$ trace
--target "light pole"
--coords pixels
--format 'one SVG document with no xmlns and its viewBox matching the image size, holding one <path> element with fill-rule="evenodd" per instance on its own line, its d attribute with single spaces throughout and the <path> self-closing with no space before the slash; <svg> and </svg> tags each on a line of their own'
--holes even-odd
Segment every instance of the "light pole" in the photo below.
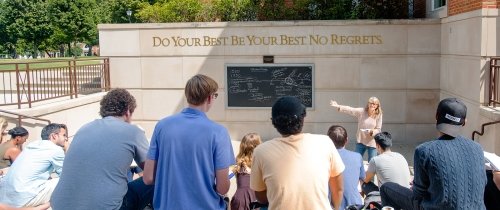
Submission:
<svg viewBox="0 0 500 210">
<path fill-rule="evenodd" d="M 131 18 L 132 12 L 130 9 L 126 11 L 126 13 L 128 17 L 129 23 L 131 23 Z"/>
</svg>

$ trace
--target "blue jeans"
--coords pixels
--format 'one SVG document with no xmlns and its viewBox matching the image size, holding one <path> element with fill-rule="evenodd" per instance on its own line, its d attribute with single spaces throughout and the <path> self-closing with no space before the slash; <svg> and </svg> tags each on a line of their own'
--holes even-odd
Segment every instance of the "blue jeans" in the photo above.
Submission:
<svg viewBox="0 0 500 210">
<path fill-rule="evenodd" d="M 419 201 L 415 197 L 412 190 L 395 183 L 387 182 L 380 187 L 380 193 L 382 201 L 382 206 L 390 206 L 397 210 L 401 209 L 408 210 L 418 210 L 422 209 Z"/>
<path fill-rule="evenodd" d="M 140 210 L 144 209 L 147 205 L 152 203 L 153 198 L 154 194 L 154 185 L 145 185 L 142 177 L 134 180 L 128 183 L 128 191 L 124 197 L 122 205 L 120 210 Z"/>
<path fill-rule="evenodd" d="M 361 143 L 357 143 L 355 148 L 355 152 L 359 153 L 363 157 L 366 150 L 367 150 L 368 156 L 368 162 L 374 157 L 378 154 L 377 153 L 376 148 L 367 146 Z"/>
</svg>

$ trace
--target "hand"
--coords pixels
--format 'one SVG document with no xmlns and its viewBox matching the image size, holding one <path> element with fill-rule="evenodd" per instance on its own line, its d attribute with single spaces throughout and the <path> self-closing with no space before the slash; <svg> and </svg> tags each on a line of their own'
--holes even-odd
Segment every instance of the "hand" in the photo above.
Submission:
<svg viewBox="0 0 500 210">
<path fill-rule="evenodd" d="M 338 103 L 336 101 L 332 100 L 330 100 L 330 106 L 337 108 L 339 107 Z"/>
</svg>

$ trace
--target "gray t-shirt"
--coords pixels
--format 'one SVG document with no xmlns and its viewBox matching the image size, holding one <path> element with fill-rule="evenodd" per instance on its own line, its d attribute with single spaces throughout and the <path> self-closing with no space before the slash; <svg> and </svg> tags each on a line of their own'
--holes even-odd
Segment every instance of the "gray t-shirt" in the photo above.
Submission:
<svg viewBox="0 0 500 210">
<path fill-rule="evenodd" d="M 400 153 L 394 152 L 386 152 L 374 157 L 373 157 L 369 163 L 368 167 L 367 172 L 375 173 L 379 182 L 378 187 L 387 182 L 393 182 L 405 187 L 409 188 L 410 174 L 408 164 L 406 160 Z"/>
<path fill-rule="evenodd" d="M 85 125 L 77 132 L 66 155 L 63 170 L 58 184 L 51 197 L 51 205 L 54 210 L 64 210 L 69 209 L 76 210 L 103 209 L 110 210 L 119 209 L 122 204 L 123 198 L 127 191 L 127 174 L 133 159 L 139 164 L 145 161 L 148 148 L 148 143 L 143 131 L 136 126 L 114 117 L 107 117 L 105 118 L 96 120 Z"/>
</svg>

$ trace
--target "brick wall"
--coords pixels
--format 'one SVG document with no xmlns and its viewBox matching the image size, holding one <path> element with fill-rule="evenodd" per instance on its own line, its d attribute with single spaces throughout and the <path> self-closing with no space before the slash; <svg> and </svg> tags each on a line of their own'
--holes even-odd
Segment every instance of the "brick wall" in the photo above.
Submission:
<svg viewBox="0 0 500 210">
<path fill-rule="evenodd" d="M 500 4 L 500 0 L 448 0 L 448 15 L 450 16 L 467 12 L 483 8 L 499 8 Z"/>
</svg>

